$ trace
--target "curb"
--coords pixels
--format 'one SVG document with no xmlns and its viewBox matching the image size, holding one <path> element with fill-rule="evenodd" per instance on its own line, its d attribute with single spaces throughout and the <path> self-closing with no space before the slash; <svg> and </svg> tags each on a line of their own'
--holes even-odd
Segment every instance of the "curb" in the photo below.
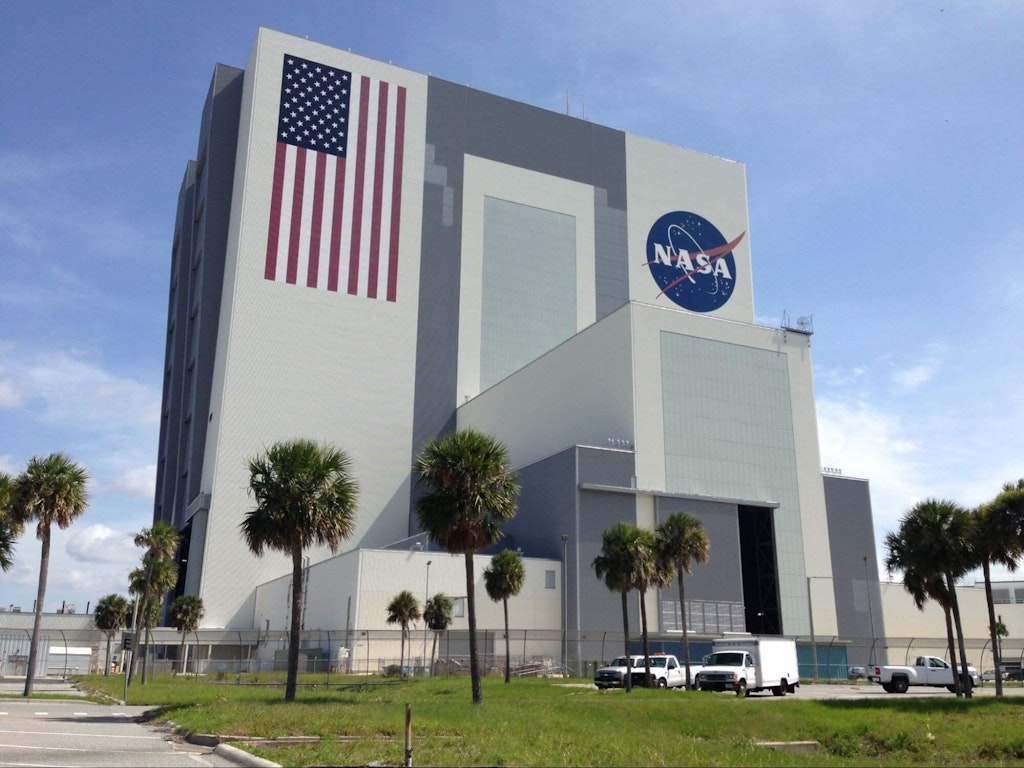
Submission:
<svg viewBox="0 0 1024 768">
<path fill-rule="evenodd" d="M 241 766 L 248 766 L 254 768 L 282 768 L 279 764 L 267 759 L 256 756 L 228 744 L 224 743 L 219 743 L 214 749 L 214 753 Z"/>
</svg>

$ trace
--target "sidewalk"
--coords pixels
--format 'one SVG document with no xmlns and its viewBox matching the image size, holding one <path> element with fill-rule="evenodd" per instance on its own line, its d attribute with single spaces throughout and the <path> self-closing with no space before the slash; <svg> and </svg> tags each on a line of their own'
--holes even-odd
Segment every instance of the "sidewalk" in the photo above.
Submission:
<svg viewBox="0 0 1024 768">
<path fill-rule="evenodd" d="M 36 678 L 33 687 L 33 696 L 86 696 L 84 692 L 75 687 L 71 682 L 62 678 Z M 19 696 L 23 694 L 25 685 L 25 677 L 6 676 L 0 679 L 0 695 L 8 696 L 13 695 Z"/>
</svg>

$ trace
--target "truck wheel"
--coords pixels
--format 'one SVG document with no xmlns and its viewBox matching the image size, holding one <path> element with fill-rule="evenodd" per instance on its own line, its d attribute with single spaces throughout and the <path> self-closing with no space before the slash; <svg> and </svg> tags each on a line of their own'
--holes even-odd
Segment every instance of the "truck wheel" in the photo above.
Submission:
<svg viewBox="0 0 1024 768">
<path fill-rule="evenodd" d="M 961 689 L 964 693 L 968 693 L 972 691 L 973 687 L 973 680 L 969 676 L 965 677 L 961 676 Z"/>
<path fill-rule="evenodd" d="M 891 685 L 893 692 L 901 694 L 906 693 L 909 688 L 909 684 L 907 678 L 900 677 L 893 680 Z"/>
<path fill-rule="evenodd" d="M 710 692 L 713 690 L 711 686 L 700 685 L 699 690 L 703 692 Z"/>
<path fill-rule="evenodd" d="M 665 689 L 668 687 L 666 678 L 660 678 L 657 682 L 657 687 L 661 689 Z"/>
<path fill-rule="evenodd" d="M 883 690 L 888 693 L 894 693 L 891 683 L 883 683 L 882 686 Z"/>
<path fill-rule="evenodd" d="M 735 692 L 738 697 L 745 697 L 749 696 L 749 692 L 747 688 L 746 681 L 742 679 L 735 685 Z"/>
<path fill-rule="evenodd" d="M 778 689 L 778 693 L 775 695 L 781 696 L 785 696 L 788 691 L 788 682 L 784 677 L 780 682 Z"/>
</svg>

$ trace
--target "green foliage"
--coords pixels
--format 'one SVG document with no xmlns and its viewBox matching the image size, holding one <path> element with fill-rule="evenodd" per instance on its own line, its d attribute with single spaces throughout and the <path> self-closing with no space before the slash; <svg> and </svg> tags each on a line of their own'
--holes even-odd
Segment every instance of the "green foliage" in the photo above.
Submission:
<svg viewBox="0 0 1024 768">
<path fill-rule="evenodd" d="M 37 521 L 36 534 L 41 543 L 41 555 L 35 614 L 27 667 L 30 671 L 37 669 L 37 658 L 48 573 L 52 524 L 61 529 L 67 529 L 76 518 L 83 514 L 88 504 L 88 472 L 62 453 L 55 453 L 45 458 L 37 457 L 30 459 L 26 468 L 14 481 L 9 490 L 9 514 L 14 526 L 22 526 L 32 521 Z M 31 696 L 34 685 L 34 674 L 27 674 L 23 696 Z"/>
<path fill-rule="evenodd" d="M 202 599 L 195 595 L 179 595 L 172 603 L 170 609 L 170 624 L 183 634 L 194 631 L 198 628 L 205 613 Z"/>
<path fill-rule="evenodd" d="M 400 624 L 402 630 L 401 641 L 400 668 L 404 671 L 404 654 L 406 641 L 408 636 L 410 623 L 420 619 L 421 615 L 418 601 L 410 591 L 404 590 L 394 597 L 387 606 L 387 624 Z"/>
<path fill-rule="evenodd" d="M 525 569 L 520 555 L 515 551 L 506 549 L 492 557 L 490 565 L 484 571 L 485 588 L 490 598 L 496 602 L 500 601 L 503 605 L 505 637 L 505 683 L 510 682 L 511 672 L 511 661 L 509 632 L 508 599 L 519 594 L 525 581 Z"/>
<path fill-rule="evenodd" d="M 423 617 L 428 627 L 435 632 L 446 630 L 451 624 L 453 620 L 453 601 L 443 593 L 439 593 L 428 599 L 424 610 Z"/>
<path fill-rule="evenodd" d="M 298 668 L 300 621 L 304 596 L 302 566 L 303 551 L 310 546 L 327 544 L 333 554 L 337 552 L 341 541 L 354 533 L 359 486 L 351 474 L 351 462 L 345 452 L 332 446 L 301 439 L 276 443 L 263 454 L 248 460 L 249 490 L 257 506 L 246 514 L 240 526 L 243 537 L 251 551 L 259 557 L 268 549 L 282 552 L 292 558 L 292 597 L 288 660 L 288 682 L 285 693 L 285 701 L 294 701 Z"/>
<path fill-rule="evenodd" d="M 476 633 L 475 577 L 473 569 L 473 553 L 498 541 L 502 534 L 500 525 L 514 517 L 518 509 L 519 486 L 515 472 L 511 469 L 508 449 L 492 436 L 470 429 L 456 431 L 428 443 L 414 464 L 418 484 L 425 488 L 425 492 L 416 502 L 416 514 L 420 527 L 449 552 L 464 554 L 466 562 L 467 603 L 472 700 L 478 704 L 483 701 Z"/>
<path fill-rule="evenodd" d="M 810 701 L 788 696 L 784 702 L 770 696 L 739 699 L 730 695 L 640 689 L 631 694 L 600 692 L 580 685 L 583 681 L 520 680 L 508 687 L 497 678 L 486 678 L 487 708 L 475 707 L 458 694 L 462 681 L 439 678 L 418 679 L 399 684 L 368 681 L 366 677 L 332 677 L 330 689 L 323 675 L 302 675 L 302 693 L 293 706 L 281 706 L 279 688 L 187 680 L 159 674 L 129 702 L 156 707 L 156 720 L 172 720 L 189 731 L 265 737 L 319 736 L 320 743 L 272 748 L 235 744 L 280 764 L 293 766 L 399 764 L 403 761 L 404 703 L 412 705 L 414 764 L 466 766 L 498 764 L 552 766 L 692 765 L 696 766 L 1003 765 L 1024 759 L 1024 739 L 1020 734 L 1021 700 L 884 697 L 876 701 Z M 821 749 L 807 755 L 756 747 L 757 741 L 820 741 Z M 119 680 L 87 677 L 88 685 L 120 698 Z M 617 723 L 643 724 L 626 738 L 608 732 Z"/>
<path fill-rule="evenodd" d="M 23 531 L 23 523 L 13 516 L 13 495 L 14 483 L 12 477 L 0 471 L 0 570 L 7 571 L 13 566 L 13 556 L 15 543 Z"/>
</svg>

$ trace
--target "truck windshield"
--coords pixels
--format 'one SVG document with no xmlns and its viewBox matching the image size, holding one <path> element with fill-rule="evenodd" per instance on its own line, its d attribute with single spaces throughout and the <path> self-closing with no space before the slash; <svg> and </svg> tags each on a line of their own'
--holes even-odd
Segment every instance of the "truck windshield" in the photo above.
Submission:
<svg viewBox="0 0 1024 768">
<path fill-rule="evenodd" d="M 620 667 L 633 666 L 627 663 L 627 657 L 615 657 L 608 666 L 615 667 Z"/>
<path fill-rule="evenodd" d="M 737 652 L 718 652 L 710 655 L 708 659 L 707 666 L 735 666 L 742 667 L 744 662 L 744 654 Z"/>
</svg>

